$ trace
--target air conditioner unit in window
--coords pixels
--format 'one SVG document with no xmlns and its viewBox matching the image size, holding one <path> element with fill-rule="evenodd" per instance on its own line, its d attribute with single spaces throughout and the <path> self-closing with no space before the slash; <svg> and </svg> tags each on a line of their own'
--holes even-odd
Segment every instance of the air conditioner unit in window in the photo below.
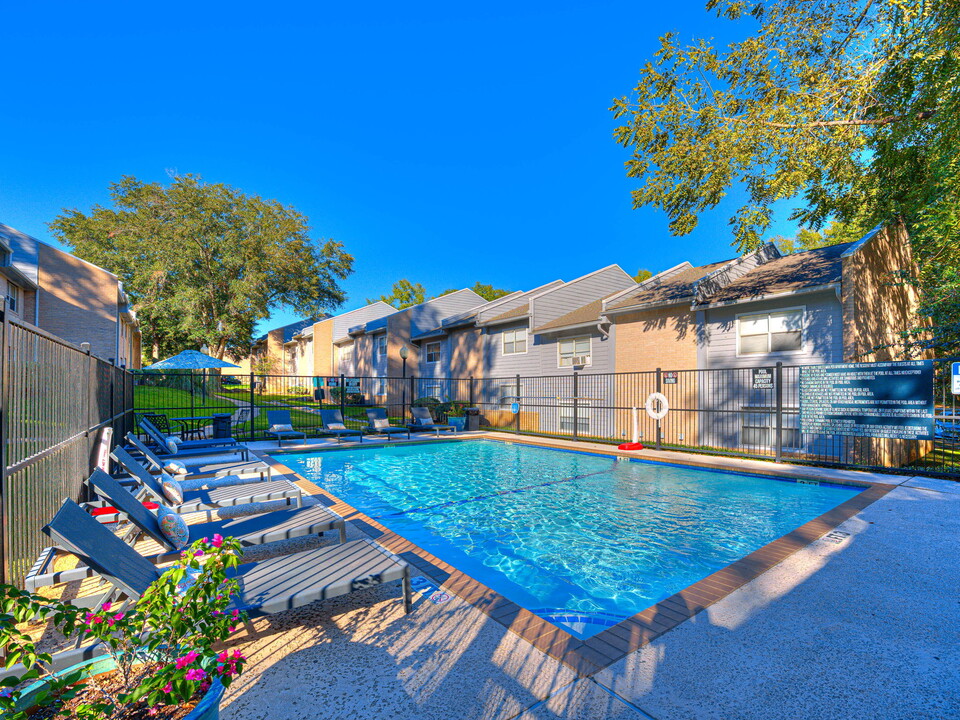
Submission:
<svg viewBox="0 0 960 720">
<path fill-rule="evenodd" d="M 587 365 L 590 360 L 590 356 L 573 356 L 571 359 L 571 364 L 574 366 L 580 366 Z"/>
</svg>

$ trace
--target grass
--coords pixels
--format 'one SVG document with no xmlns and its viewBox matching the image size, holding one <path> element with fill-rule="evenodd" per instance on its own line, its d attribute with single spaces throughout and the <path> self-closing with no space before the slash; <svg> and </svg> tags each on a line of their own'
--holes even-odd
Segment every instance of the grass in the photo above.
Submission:
<svg viewBox="0 0 960 720">
<path fill-rule="evenodd" d="M 210 396 L 204 401 L 199 393 L 194 393 L 193 402 L 191 406 L 191 395 L 189 391 L 172 388 L 149 386 L 135 386 L 134 391 L 134 407 L 136 413 L 151 412 L 165 413 L 169 417 L 174 417 L 190 415 L 192 406 L 194 410 L 193 415 L 210 415 L 216 412 L 232 412 L 236 411 L 236 406 L 228 401 Z"/>
</svg>

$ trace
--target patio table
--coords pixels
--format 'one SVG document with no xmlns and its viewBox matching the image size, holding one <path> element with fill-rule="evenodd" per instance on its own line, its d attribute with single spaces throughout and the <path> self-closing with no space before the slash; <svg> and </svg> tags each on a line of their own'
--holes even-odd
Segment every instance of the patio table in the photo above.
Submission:
<svg viewBox="0 0 960 720">
<path fill-rule="evenodd" d="M 181 426 L 180 431 L 181 438 L 185 440 L 195 437 L 199 439 L 205 438 L 204 424 L 207 424 L 213 421 L 213 416 L 195 416 L 191 417 L 185 417 L 171 418 L 172 421 L 177 423 Z"/>
</svg>

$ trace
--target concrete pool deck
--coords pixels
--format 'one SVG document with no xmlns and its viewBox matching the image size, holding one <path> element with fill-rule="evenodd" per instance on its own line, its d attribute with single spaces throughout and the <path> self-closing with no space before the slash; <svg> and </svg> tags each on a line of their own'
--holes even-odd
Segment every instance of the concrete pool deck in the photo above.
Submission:
<svg viewBox="0 0 960 720">
<path fill-rule="evenodd" d="M 441 605 L 420 597 L 412 614 L 404 616 L 398 602 L 399 588 L 389 585 L 258 621 L 235 640 L 252 659 L 245 674 L 226 691 L 223 720 L 263 718 L 472 718 L 540 720 L 550 718 L 834 718 L 839 716 L 881 718 L 960 718 L 960 566 L 955 559 L 960 540 L 960 484 L 951 481 L 849 472 L 848 478 L 898 486 L 822 537 L 635 652 L 591 676 L 583 676 L 538 649 L 495 620 L 454 595 Z M 835 479 L 834 471 L 759 463 L 765 471 Z M 734 460 L 738 469 L 750 472 L 755 461 Z M 252 443 L 252 449 L 275 451 L 275 444 Z M 680 453 L 668 452 L 663 459 L 678 461 Z"/>
</svg>

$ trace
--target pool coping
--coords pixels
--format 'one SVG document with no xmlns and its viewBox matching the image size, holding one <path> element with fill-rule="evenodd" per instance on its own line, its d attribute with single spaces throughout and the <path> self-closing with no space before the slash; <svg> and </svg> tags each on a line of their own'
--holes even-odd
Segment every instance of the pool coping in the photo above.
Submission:
<svg viewBox="0 0 960 720">
<path fill-rule="evenodd" d="M 453 593 L 544 652 L 584 677 L 593 675 L 683 623 L 837 527 L 896 487 L 892 484 L 832 477 L 823 479 L 827 483 L 863 487 L 863 491 L 781 537 L 634 615 L 585 639 L 581 639 L 517 604 L 411 542 L 317 485 L 277 459 L 281 455 L 360 449 L 360 443 L 345 443 L 341 446 L 307 449 L 292 447 L 253 451 L 259 458 L 279 472 L 293 475 L 332 510 L 360 528 L 378 542 Z M 650 463 L 690 466 L 736 473 L 780 478 L 791 476 L 781 471 L 789 466 L 775 465 L 767 473 L 760 469 L 745 470 L 713 465 L 708 460 L 693 462 L 680 458 L 664 461 L 610 448 L 577 449 L 571 440 L 562 444 L 509 437 L 495 437 L 484 434 L 460 438 L 444 437 L 438 442 L 465 441 L 483 439 L 594 454 L 602 454 Z M 436 444 L 438 439 L 417 439 L 416 444 Z"/>
</svg>

